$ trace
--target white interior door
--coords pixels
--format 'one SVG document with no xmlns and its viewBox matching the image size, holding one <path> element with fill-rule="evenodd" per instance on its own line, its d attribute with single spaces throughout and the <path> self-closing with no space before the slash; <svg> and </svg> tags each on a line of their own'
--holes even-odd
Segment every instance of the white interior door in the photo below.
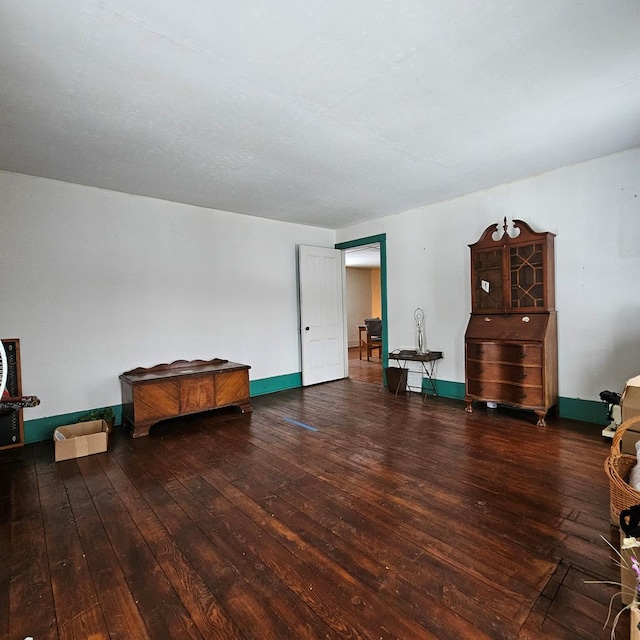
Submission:
<svg viewBox="0 0 640 640">
<path fill-rule="evenodd" d="M 306 386 L 346 377 L 345 364 L 346 347 L 343 292 L 344 288 L 344 271 L 343 252 L 336 249 L 299 245 L 299 272 L 301 331 L 302 385 Z"/>
</svg>

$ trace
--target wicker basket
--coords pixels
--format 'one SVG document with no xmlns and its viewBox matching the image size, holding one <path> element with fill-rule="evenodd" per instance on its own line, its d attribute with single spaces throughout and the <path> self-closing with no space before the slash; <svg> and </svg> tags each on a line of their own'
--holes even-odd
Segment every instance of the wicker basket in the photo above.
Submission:
<svg viewBox="0 0 640 640">
<path fill-rule="evenodd" d="M 618 528 L 620 524 L 619 520 L 620 512 L 640 503 L 640 491 L 635 490 L 627 483 L 631 469 L 637 462 L 636 456 L 621 453 L 621 444 L 624 433 L 633 425 L 640 423 L 640 415 L 627 419 L 616 429 L 611 448 L 611 453 L 605 461 L 605 472 L 609 478 L 610 490 L 610 513 L 611 523 Z"/>
</svg>

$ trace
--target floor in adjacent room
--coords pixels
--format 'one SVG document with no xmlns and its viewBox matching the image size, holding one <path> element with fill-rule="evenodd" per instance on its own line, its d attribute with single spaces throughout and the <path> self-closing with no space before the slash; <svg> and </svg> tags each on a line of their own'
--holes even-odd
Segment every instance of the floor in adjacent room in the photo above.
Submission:
<svg viewBox="0 0 640 640">
<path fill-rule="evenodd" d="M 608 485 L 602 466 L 610 443 L 602 440 L 599 427 L 551 417 L 548 428 L 536 427 L 534 414 L 479 407 L 470 415 L 459 401 L 408 394 L 396 397 L 379 385 L 349 379 L 253 398 L 253 414 L 214 412 L 157 424 L 148 437 L 133 440 L 123 428 L 114 429 L 108 452 L 55 464 L 51 441 L 0 454 L 1 501 L 0 534 L 0 639 L 101 639 L 206 640 L 366 639 L 605 639 L 608 604 L 620 576 L 604 538 L 610 538 Z M 617 640 L 629 638 L 629 617 L 625 612 L 618 625 Z"/>
<path fill-rule="evenodd" d="M 366 349 L 361 353 L 357 346 L 348 349 L 348 359 L 349 379 L 354 380 L 382 385 L 382 361 L 378 351 L 374 351 L 369 360 L 367 360 Z"/>
</svg>

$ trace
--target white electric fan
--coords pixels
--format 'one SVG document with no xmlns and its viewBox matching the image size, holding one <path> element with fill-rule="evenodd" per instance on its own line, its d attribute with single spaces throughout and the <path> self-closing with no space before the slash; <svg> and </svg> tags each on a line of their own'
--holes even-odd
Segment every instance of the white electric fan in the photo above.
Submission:
<svg viewBox="0 0 640 640">
<path fill-rule="evenodd" d="M 0 402 L 5 391 L 7 382 L 7 375 L 8 365 L 6 353 L 4 345 L 0 340 Z"/>
<path fill-rule="evenodd" d="M 35 396 L 19 396 L 13 397 L 8 394 L 5 396 L 9 368 L 7 354 L 1 339 L 0 341 L 0 413 L 28 407 L 34 407 L 40 404 L 40 400 Z"/>
</svg>

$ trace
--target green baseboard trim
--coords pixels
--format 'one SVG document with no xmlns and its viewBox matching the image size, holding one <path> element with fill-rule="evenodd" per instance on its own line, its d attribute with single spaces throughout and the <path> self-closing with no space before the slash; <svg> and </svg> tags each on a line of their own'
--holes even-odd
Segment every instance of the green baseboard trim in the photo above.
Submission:
<svg viewBox="0 0 640 640">
<path fill-rule="evenodd" d="M 558 413 L 560 417 L 565 418 L 603 425 L 610 424 L 607 418 L 608 408 L 603 402 L 579 399 L 577 398 L 569 398 L 559 397 Z"/>
<path fill-rule="evenodd" d="M 81 417 L 94 410 L 104 409 L 104 407 L 93 409 L 89 409 L 81 411 L 25 421 L 24 426 L 25 440 L 25 444 L 29 444 L 48 440 L 52 438 L 54 430 L 58 427 L 79 422 Z M 115 405 L 110 408 L 114 411 L 116 425 L 121 424 L 122 416 L 122 405 Z"/>
<path fill-rule="evenodd" d="M 560 397 L 558 405 L 558 413 L 559 417 L 602 425 L 607 425 L 609 422 L 607 418 L 607 407 L 604 403 L 597 401 Z M 439 396 L 447 398 L 463 400 L 465 395 L 465 383 L 455 382 L 443 380 L 435 380 Z M 425 394 L 429 389 L 424 379 L 422 389 Z"/>
<path fill-rule="evenodd" d="M 465 383 L 454 382 L 445 380 L 434 380 L 439 396 L 452 399 L 457 399 L 461 400 L 464 399 L 465 391 Z M 423 379 L 422 388 L 423 393 L 431 392 L 430 385 L 427 384 L 427 380 Z"/>
<path fill-rule="evenodd" d="M 302 379 L 301 372 L 289 374 L 262 379 L 250 381 L 250 396 L 253 397 L 290 389 L 297 388 L 302 386 Z"/>
<path fill-rule="evenodd" d="M 78 422 L 80 418 L 94 410 L 89 409 L 85 410 L 25 421 L 24 426 L 25 444 L 29 444 L 48 440 L 52 438 L 54 430 L 58 427 Z M 285 390 L 302 387 L 301 372 L 297 373 L 250 381 L 250 397 L 258 396 Z M 120 425 L 122 421 L 122 405 L 115 405 L 111 407 L 115 416 L 115 424 Z"/>
<path fill-rule="evenodd" d="M 562 397 L 559 400 L 558 411 L 559 417 L 602 425 L 607 425 L 607 407 L 603 402 Z M 88 410 L 24 421 L 25 445 L 51 439 L 55 429 L 61 426 L 78 422 L 80 418 L 92 410 Z M 301 387 L 302 385 L 301 372 L 250 381 L 250 395 L 253 397 Z M 435 380 L 439 396 L 450 399 L 463 400 L 465 393 L 465 383 L 443 380 Z M 111 407 L 115 415 L 115 425 L 121 424 L 122 418 L 122 405 L 115 405 Z M 423 379 L 423 392 L 427 394 L 428 388 Z"/>
</svg>

